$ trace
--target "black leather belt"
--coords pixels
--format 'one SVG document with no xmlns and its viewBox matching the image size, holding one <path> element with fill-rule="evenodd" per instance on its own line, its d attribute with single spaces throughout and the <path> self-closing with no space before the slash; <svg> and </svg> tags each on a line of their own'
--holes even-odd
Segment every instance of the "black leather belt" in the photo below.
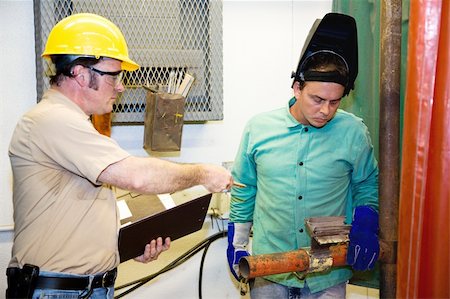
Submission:
<svg viewBox="0 0 450 299">
<path fill-rule="evenodd" d="M 72 290 L 80 290 L 100 288 L 106 287 L 110 287 L 114 285 L 117 274 L 117 269 L 115 269 L 108 271 L 103 274 L 101 274 L 94 276 L 91 286 L 89 288 L 89 277 L 57 277 L 39 276 L 37 280 L 36 289 L 49 289 Z"/>
</svg>

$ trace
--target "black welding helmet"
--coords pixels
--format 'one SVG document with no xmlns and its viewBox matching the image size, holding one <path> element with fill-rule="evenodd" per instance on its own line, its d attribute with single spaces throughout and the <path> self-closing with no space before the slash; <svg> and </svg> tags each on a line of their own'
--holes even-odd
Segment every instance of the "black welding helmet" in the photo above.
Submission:
<svg viewBox="0 0 450 299">
<path fill-rule="evenodd" d="M 347 15 L 336 13 L 328 13 L 321 19 L 317 19 L 313 25 L 305 42 L 298 65 L 296 72 L 293 72 L 291 77 L 296 81 L 311 81 L 334 82 L 341 84 L 345 87 L 344 96 L 348 94 L 354 87 L 354 82 L 357 76 L 358 70 L 358 56 L 357 33 L 356 23 L 353 17 Z M 308 60 L 314 55 L 325 52 L 331 53 L 341 57 L 348 70 L 348 78 L 344 78 L 334 72 L 308 72 L 304 69 Z"/>
</svg>

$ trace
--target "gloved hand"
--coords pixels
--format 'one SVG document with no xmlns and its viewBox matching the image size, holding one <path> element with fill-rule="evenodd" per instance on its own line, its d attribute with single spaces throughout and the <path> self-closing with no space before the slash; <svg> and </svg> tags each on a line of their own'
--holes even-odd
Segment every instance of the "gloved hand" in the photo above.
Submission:
<svg viewBox="0 0 450 299">
<path fill-rule="evenodd" d="M 379 242 L 378 237 L 379 225 L 378 212 L 369 206 L 358 206 L 355 210 L 352 225 L 349 236 L 349 243 L 347 255 L 347 264 L 352 266 L 354 270 L 361 271 L 372 270 L 379 255 Z"/>
<path fill-rule="evenodd" d="M 242 223 L 238 223 L 228 222 L 228 240 L 227 257 L 230 270 L 234 277 L 239 281 L 239 270 L 238 266 L 239 260 L 243 257 L 250 255 L 247 249 L 248 244 L 249 240 L 250 231 L 252 224 L 251 222 Z"/>
</svg>

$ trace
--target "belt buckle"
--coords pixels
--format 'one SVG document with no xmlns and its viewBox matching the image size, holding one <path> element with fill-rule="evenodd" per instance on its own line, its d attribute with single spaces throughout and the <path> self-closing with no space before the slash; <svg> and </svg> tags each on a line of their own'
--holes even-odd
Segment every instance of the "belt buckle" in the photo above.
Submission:
<svg viewBox="0 0 450 299">
<path fill-rule="evenodd" d="M 107 286 L 106 285 L 108 282 L 113 284 L 117 275 L 117 271 L 113 270 L 112 270 L 105 272 L 102 276 L 102 286 L 100 287 L 108 287 L 111 285 Z"/>
</svg>

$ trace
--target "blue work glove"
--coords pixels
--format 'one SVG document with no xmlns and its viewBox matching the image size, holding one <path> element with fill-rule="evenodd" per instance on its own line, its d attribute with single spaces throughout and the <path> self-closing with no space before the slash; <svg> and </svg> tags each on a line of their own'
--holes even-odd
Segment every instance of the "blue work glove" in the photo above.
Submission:
<svg viewBox="0 0 450 299">
<path fill-rule="evenodd" d="M 228 222 L 228 240 L 227 257 L 230 270 L 234 277 L 239 281 L 239 269 L 238 265 L 239 261 L 242 257 L 249 256 L 250 254 L 247 250 L 249 239 L 250 231 L 252 224 L 251 222 L 242 223 L 238 223 Z"/>
<path fill-rule="evenodd" d="M 379 225 L 378 212 L 369 206 L 358 206 L 355 210 L 352 225 L 349 236 L 349 243 L 347 255 L 347 264 L 352 266 L 354 270 L 361 271 L 369 270 L 373 269 L 379 255 L 379 242 L 378 237 Z"/>
</svg>

